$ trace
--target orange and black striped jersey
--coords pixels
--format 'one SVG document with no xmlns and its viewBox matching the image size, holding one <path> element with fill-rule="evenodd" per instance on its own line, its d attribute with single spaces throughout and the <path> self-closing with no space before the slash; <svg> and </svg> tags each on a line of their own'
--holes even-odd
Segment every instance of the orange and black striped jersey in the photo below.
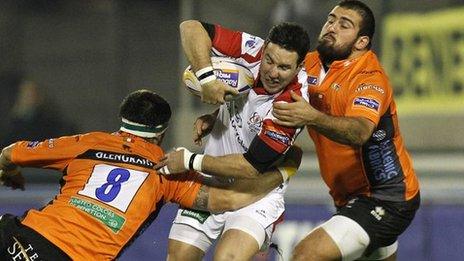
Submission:
<svg viewBox="0 0 464 261">
<path fill-rule="evenodd" d="M 395 201 L 403 201 L 411 199 L 419 192 L 419 186 L 411 159 L 405 147 L 399 130 L 396 107 L 393 97 L 393 91 L 385 74 L 376 56 L 371 50 L 357 58 L 333 62 L 326 73 L 323 68 L 317 52 L 308 53 L 305 60 L 305 69 L 308 76 L 307 80 L 311 106 L 331 116 L 348 117 L 364 117 L 373 122 L 376 126 L 371 138 L 360 148 L 344 145 L 333 141 L 312 129 L 308 128 L 309 133 L 315 144 L 322 177 L 328 186 L 337 206 L 342 206 L 351 198 L 357 195 L 367 195 L 384 200 Z"/>
<path fill-rule="evenodd" d="M 112 133 L 94 132 L 87 134 L 50 139 L 40 142 L 31 142 L 23 141 L 15 143 L 12 150 L 12 160 L 16 165 L 53 169 L 63 172 L 62 185 L 60 192 L 49 204 L 40 210 L 31 210 L 26 213 L 22 223 L 38 232 L 69 255 L 74 260 L 114 260 L 130 242 L 151 222 L 155 219 L 161 206 L 166 202 L 176 202 L 185 207 L 191 207 L 200 188 L 200 183 L 193 176 L 165 177 L 157 174 L 153 167 L 164 154 L 161 148 L 135 136 L 128 136 L 124 133 Z"/>
</svg>

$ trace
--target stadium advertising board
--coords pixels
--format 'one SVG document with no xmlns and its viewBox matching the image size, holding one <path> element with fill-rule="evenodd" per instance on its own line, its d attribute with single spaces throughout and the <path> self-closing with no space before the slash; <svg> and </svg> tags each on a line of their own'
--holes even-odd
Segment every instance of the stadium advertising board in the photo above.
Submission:
<svg viewBox="0 0 464 261">
<path fill-rule="evenodd" d="M 393 14 L 386 17 L 383 25 L 382 50 L 382 61 L 393 85 L 399 106 L 403 113 L 464 113 L 464 24 L 459 18 L 464 12 L 464 8 L 451 9 L 422 14 Z"/>
</svg>

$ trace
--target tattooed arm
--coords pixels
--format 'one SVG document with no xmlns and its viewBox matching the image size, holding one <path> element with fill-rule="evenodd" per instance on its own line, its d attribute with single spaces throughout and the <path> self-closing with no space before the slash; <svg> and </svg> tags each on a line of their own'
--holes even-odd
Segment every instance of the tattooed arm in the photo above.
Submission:
<svg viewBox="0 0 464 261">
<path fill-rule="evenodd" d="M 272 190 L 278 186 L 284 181 L 281 174 L 276 168 L 261 175 L 254 179 L 224 179 L 220 180 L 216 178 L 202 180 L 203 184 L 198 193 L 192 208 L 199 210 L 209 211 L 215 213 L 238 209 L 260 200 Z M 302 152 L 300 148 L 292 146 L 286 154 L 284 161 L 278 167 L 293 168 L 297 169 L 301 162 Z"/>
</svg>

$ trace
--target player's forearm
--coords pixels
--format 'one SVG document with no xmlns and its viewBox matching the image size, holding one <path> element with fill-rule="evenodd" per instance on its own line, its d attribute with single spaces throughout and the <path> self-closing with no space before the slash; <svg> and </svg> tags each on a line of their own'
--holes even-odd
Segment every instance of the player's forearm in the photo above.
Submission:
<svg viewBox="0 0 464 261">
<path fill-rule="evenodd" d="M 261 175 L 243 156 L 242 154 L 230 154 L 228 155 L 215 157 L 207 155 L 204 156 L 201 167 L 203 172 L 213 175 L 218 176 L 226 177 L 249 178 L 255 178 Z"/>
<path fill-rule="evenodd" d="M 197 207 L 202 205 L 212 212 L 222 212 L 237 209 L 243 207 L 259 200 L 269 193 L 272 190 L 284 182 L 284 175 L 281 174 L 282 168 L 297 170 L 300 165 L 302 156 L 302 150 L 296 146 L 292 146 L 286 154 L 283 162 L 279 166 L 280 171 L 274 168 L 260 175 L 258 179 L 236 179 L 231 183 L 223 183 L 219 186 L 210 187 L 201 189 L 199 195 L 204 195 L 201 197 L 197 197 L 194 206 Z"/>
<path fill-rule="evenodd" d="M 185 54 L 188 60 L 192 67 L 194 72 L 211 65 L 211 61 L 210 54 L 212 46 L 212 42 L 207 32 L 199 21 L 193 20 L 188 20 L 180 23 L 180 34 L 182 46 Z"/>
<path fill-rule="evenodd" d="M 336 117 L 321 113 L 321 115 L 311 122 L 308 126 L 309 127 L 314 129 L 330 139 L 336 142 L 352 146 L 362 146 L 370 137 L 375 126 L 372 122 L 367 119 L 363 118 L 347 117 Z"/>
<path fill-rule="evenodd" d="M 261 175 L 259 179 L 237 179 L 229 186 L 221 188 L 213 187 L 209 188 L 208 210 L 214 213 L 234 210 L 238 209 L 258 201 L 282 183 L 283 181 L 282 175 L 275 169 Z"/>
</svg>

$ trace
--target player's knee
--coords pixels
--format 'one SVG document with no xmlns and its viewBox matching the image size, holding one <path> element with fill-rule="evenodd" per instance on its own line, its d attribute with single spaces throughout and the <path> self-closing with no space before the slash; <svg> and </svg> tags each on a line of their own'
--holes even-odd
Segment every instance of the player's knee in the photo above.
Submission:
<svg viewBox="0 0 464 261">
<path fill-rule="evenodd" d="M 220 251 L 215 253 L 214 258 L 215 261 L 230 261 L 239 260 L 243 260 L 238 254 L 235 248 L 234 250 Z"/>
<path fill-rule="evenodd" d="M 298 243 L 293 252 L 292 260 L 306 260 L 310 261 L 314 260 L 317 261 L 340 260 L 341 255 L 336 245 L 333 244 L 330 238 L 327 234 L 323 229 L 319 227 L 313 230 L 308 236 Z"/>
<path fill-rule="evenodd" d="M 308 259 L 305 254 L 304 247 L 299 244 L 294 248 L 291 260 L 295 261 L 306 260 Z"/>
<path fill-rule="evenodd" d="M 252 260 L 253 257 L 258 251 L 253 250 L 234 247 L 230 247 L 226 249 L 222 248 L 220 251 L 216 251 L 214 255 L 214 261 L 235 261 Z"/>
<path fill-rule="evenodd" d="M 295 261 L 310 260 L 317 260 L 318 257 L 317 248 L 313 247 L 310 239 L 305 239 L 296 245 L 296 246 L 293 251 L 291 260 Z"/>
<path fill-rule="evenodd" d="M 167 260 L 170 261 L 198 261 L 202 260 L 204 254 L 201 250 L 194 246 L 175 240 L 169 240 L 168 249 L 168 253 Z"/>
</svg>

